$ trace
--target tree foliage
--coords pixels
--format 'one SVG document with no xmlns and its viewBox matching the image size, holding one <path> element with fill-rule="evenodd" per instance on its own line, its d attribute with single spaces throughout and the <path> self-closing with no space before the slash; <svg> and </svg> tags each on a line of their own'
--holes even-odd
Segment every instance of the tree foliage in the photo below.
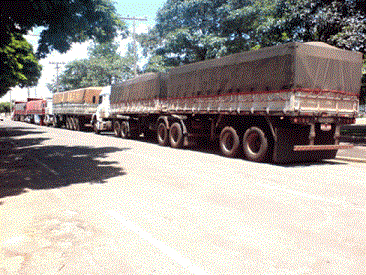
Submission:
<svg viewBox="0 0 366 275">
<path fill-rule="evenodd" d="M 11 110 L 11 103 L 9 102 L 1 102 L 0 105 L 0 113 L 9 113 Z"/>
<path fill-rule="evenodd" d="M 44 57 L 54 49 L 64 53 L 70 49 L 72 42 L 82 42 L 88 39 L 94 39 L 100 42 L 112 41 L 119 30 L 124 30 L 126 25 L 119 19 L 114 6 L 110 0 L 39 0 L 37 1 L 2 1 L 0 12 L 0 35 L 2 39 L 0 46 L 9 42 L 12 34 L 16 33 L 21 34 L 25 34 L 34 27 L 44 26 L 44 29 L 40 36 L 39 46 L 37 50 L 37 56 Z"/>
<path fill-rule="evenodd" d="M 301 0 L 297 1 L 291 0 L 278 0 L 274 14 L 275 20 L 268 23 L 263 33 L 264 41 L 263 45 L 272 45 L 278 43 L 281 37 L 286 36 L 286 41 L 321 41 L 344 49 L 361 51 L 366 54 L 366 2 L 362 0 Z"/>
<path fill-rule="evenodd" d="M 76 60 L 66 64 L 65 69 L 60 76 L 58 85 L 59 91 L 63 91 L 93 86 L 103 86 L 110 85 L 114 82 L 119 82 L 132 77 L 133 73 L 132 69 L 134 61 L 133 51 L 131 46 L 129 46 L 126 56 L 122 57 L 117 51 L 119 46 L 116 42 L 109 42 L 111 43 L 98 44 L 96 43 L 89 47 L 87 59 L 80 60 Z M 47 85 L 52 92 L 57 92 L 57 82 L 55 78 L 54 82 Z"/>
<path fill-rule="evenodd" d="M 248 50 L 257 45 L 256 39 L 258 26 L 262 25 L 270 15 L 274 5 L 274 1 L 262 0 L 193 0 L 189 1 L 173 0 L 168 0 L 164 6 L 157 14 L 157 22 L 155 26 L 148 35 L 140 36 L 140 40 L 145 50 L 145 54 L 160 55 L 166 66 L 176 66 L 180 64 L 184 64 L 222 56 L 232 53 Z"/>
<path fill-rule="evenodd" d="M 7 81 L 3 82 L 0 92 L 0 96 L 7 92 L 10 88 L 19 84 L 25 86 L 35 85 L 40 75 L 37 71 L 38 63 L 31 51 L 29 45 L 22 37 L 24 35 L 35 27 L 43 27 L 40 37 L 36 55 L 39 58 L 43 58 L 53 50 L 63 53 L 67 52 L 70 48 L 73 42 L 81 42 L 92 39 L 102 42 L 112 41 L 119 31 L 126 31 L 125 24 L 119 19 L 114 6 L 110 0 L 41 0 L 33 1 L 0 1 L 0 52 L 1 54 L 0 65 L 2 71 L 11 68 L 10 73 L 3 78 Z M 21 58 L 16 55 L 21 51 L 25 51 L 29 57 L 26 62 L 21 62 Z"/>
<path fill-rule="evenodd" d="M 4 47 L 0 47 L 0 84 L 0 97 L 5 94 L 6 94 L 10 87 L 13 87 L 18 85 L 21 87 L 25 87 L 34 86 L 37 82 L 41 74 L 41 66 L 36 58 L 33 53 L 33 48 L 22 36 L 18 35 L 13 35 L 10 40 L 10 43 Z"/>
<path fill-rule="evenodd" d="M 159 55 L 162 64 L 167 67 L 194 62 L 252 49 L 293 41 L 321 41 L 341 48 L 365 52 L 366 42 L 365 0 L 276 0 L 272 1 L 266 0 L 192 0 L 188 1 L 180 0 L 168 0 L 157 15 L 157 22 L 154 28 L 146 35 L 140 36 L 140 41 L 144 49 L 145 55 L 153 57 L 155 61 L 148 65 L 148 69 L 155 66 L 149 66 L 156 63 Z"/>
</svg>

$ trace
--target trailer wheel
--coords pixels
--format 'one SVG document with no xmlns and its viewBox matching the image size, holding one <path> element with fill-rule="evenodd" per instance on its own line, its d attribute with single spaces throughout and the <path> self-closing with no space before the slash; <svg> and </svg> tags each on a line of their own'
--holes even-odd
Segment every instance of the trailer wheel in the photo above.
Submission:
<svg viewBox="0 0 366 275">
<path fill-rule="evenodd" d="M 59 126 L 59 125 L 58 121 L 56 117 L 55 116 L 52 122 L 52 126 L 55 128 L 58 128 Z"/>
<path fill-rule="evenodd" d="M 76 118 L 72 117 L 70 118 L 71 126 L 71 130 L 76 130 Z"/>
<path fill-rule="evenodd" d="M 70 131 L 71 127 L 71 124 L 70 117 L 67 117 L 66 120 L 65 125 L 67 130 L 68 128 Z"/>
<path fill-rule="evenodd" d="M 113 130 L 114 128 L 114 133 L 116 137 L 121 137 L 121 125 L 119 121 L 115 121 L 114 123 Z"/>
<path fill-rule="evenodd" d="M 172 148 L 181 148 L 183 144 L 183 133 L 181 124 L 177 122 L 174 122 L 170 128 L 169 133 L 169 140 Z"/>
<path fill-rule="evenodd" d="M 219 138 L 219 143 L 222 154 L 228 157 L 235 157 L 238 155 L 240 146 L 240 139 L 236 131 L 233 127 L 227 126 L 221 131 Z"/>
<path fill-rule="evenodd" d="M 269 146 L 268 139 L 264 131 L 261 129 L 257 127 L 249 127 L 251 128 L 247 129 L 244 135 L 243 140 L 243 149 L 245 156 L 248 160 L 258 162 L 262 162 L 266 161 L 269 154 Z"/>
<path fill-rule="evenodd" d="M 169 141 L 168 132 L 168 131 L 167 127 L 165 123 L 161 122 L 158 127 L 157 132 L 157 137 L 159 145 L 163 146 L 167 146 Z"/>
<path fill-rule="evenodd" d="M 79 118 L 75 118 L 75 129 L 76 131 L 80 131 L 82 127 L 81 126 L 80 119 Z"/>
<path fill-rule="evenodd" d="M 129 134 L 129 125 L 127 121 L 122 121 L 120 127 L 120 133 L 121 137 L 125 139 L 128 138 Z"/>
</svg>

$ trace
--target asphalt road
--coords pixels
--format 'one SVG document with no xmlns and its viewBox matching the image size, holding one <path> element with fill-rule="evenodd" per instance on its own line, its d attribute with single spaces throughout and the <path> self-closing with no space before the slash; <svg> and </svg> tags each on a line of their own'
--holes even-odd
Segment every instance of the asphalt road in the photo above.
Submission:
<svg viewBox="0 0 366 275">
<path fill-rule="evenodd" d="M 366 164 L 340 161 L 287 165 L 258 164 L 239 159 L 224 158 L 211 149 L 192 149 L 178 150 L 160 147 L 152 142 L 119 139 L 108 134 L 96 135 L 90 132 L 79 132 L 42 127 L 6 120 L 0 124 L 0 231 L 0 274 L 343 274 L 365 274 L 366 259 L 365 218 L 365 188 Z"/>
</svg>

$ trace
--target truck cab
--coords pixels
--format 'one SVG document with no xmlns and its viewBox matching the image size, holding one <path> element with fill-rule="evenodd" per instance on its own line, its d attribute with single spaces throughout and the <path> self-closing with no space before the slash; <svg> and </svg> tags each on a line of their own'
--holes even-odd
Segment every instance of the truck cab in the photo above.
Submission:
<svg viewBox="0 0 366 275">
<path fill-rule="evenodd" d="M 99 96 L 98 106 L 96 112 L 93 116 L 92 119 L 92 124 L 95 132 L 99 133 L 101 131 L 108 131 L 112 129 L 112 124 L 110 120 L 109 121 L 110 113 L 110 100 L 111 86 L 104 86 Z"/>
</svg>

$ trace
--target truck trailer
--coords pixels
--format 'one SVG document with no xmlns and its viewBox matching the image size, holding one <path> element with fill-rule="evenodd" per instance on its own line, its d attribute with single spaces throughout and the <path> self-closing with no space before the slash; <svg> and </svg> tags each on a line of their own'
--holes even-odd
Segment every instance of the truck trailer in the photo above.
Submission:
<svg viewBox="0 0 366 275">
<path fill-rule="evenodd" d="M 14 106 L 13 110 L 12 119 L 15 121 L 24 121 L 26 114 L 26 102 L 22 101 L 16 101 L 15 103 L 14 101 Z"/>
<path fill-rule="evenodd" d="M 14 104 L 13 120 L 18 121 L 23 121 L 31 123 L 35 123 L 35 121 L 42 125 L 45 113 L 46 103 L 46 101 L 40 98 L 27 98 L 27 100 L 25 101 L 16 101 Z"/>
<path fill-rule="evenodd" d="M 112 86 L 109 100 L 107 94 L 100 99 L 110 101 L 110 105 L 99 109 L 98 123 L 95 114 L 94 119 L 95 132 L 112 129 L 116 135 L 125 138 L 156 135 L 159 145 L 177 148 L 189 145 L 191 140 L 203 138 L 213 142 L 217 141 L 223 155 L 230 157 L 243 156 L 250 161 L 282 163 L 312 161 L 335 158 L 338 149 L 347 149 L 350 145 L 339 145 L 341 125 L 354 123 L 358 110 L 358 100 L 361 82 L 362 54 L 358 52 L 342 50 L 320 42 L 300 43 L 295 42 L 252 51 L 239 53 L 220 58 L 190 64 L 170 69 L 167 73 L 149 73 Z"/>
<path fill-rule="evenodd" d="M 53 126 L 58 127 L 64 126 L 68 129 L 73 130 L 83 130 L 86 126 L 91 126 L 90 122 L 93 115 L 96 111 L 98 104 L 98 100 L 102 87 L 89 87 L 63 92 L 53 94 L 52 109 L 53 114 L 51 119 L 53 122 Z"/>
<path fill-rule="evenodd" d="M 36 123 L 34 124 L 44 125 L 45 112 L 46 104 L 47 106 L 47 101 L 40 98 L 36 99 L 33 99 L 29 100 L 26 104 L 26 121 L 30 123 Z"/>
</svg>

